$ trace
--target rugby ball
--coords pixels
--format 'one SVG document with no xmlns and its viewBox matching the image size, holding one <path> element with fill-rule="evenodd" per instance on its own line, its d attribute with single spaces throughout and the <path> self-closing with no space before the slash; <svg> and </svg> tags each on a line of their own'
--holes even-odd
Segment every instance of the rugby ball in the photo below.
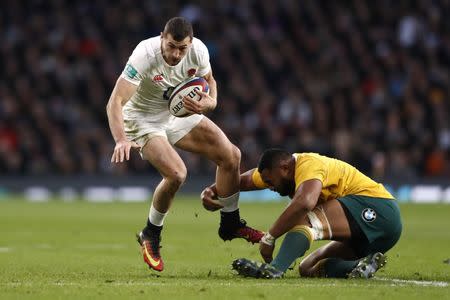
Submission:
<svg viewBox="0 0 450 300">
<path fill-rule="evenodd" d="M 204 78 L 198 77 L 194 77 L 182 82 L 175 87 L 170 96 L 169 99 L 168 107 L 171 114 L 177 117 L 184 117 L 188 116 L 192 114 L 184 108 L 183 103 L 183 99 L 185 96 L 197 101 L 201 99 L 201 96 L 196 93 L 196 90 L 206 92 L 204 93 L 209 93 L 209 86 L 207 82 Z"/>
</svg>

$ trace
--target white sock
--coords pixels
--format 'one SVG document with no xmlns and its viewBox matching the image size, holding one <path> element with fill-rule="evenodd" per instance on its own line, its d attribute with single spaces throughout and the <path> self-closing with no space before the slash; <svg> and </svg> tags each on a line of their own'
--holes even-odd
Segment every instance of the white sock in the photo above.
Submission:
<svg viewBox="0 0 450 300">
<path fill-rule="evenodd" d="M 238 192 L 226 198 L 218 197 L 218 202 L 219 200 L 220 204 L 224 206 L 221 210 L 221 211 L 226 212 L 232 212 L 238 209 L 238 205 L 239 197 L 240 193 Z"/>
<path fill-rule="evenodd" d="M 152 203 L 149 214 L 149 218 L 148 218 L 151 224 L 158 226 L 162 226 L 164 222 L 164 220 L 167 214 L 167 211 L 166 213 L 162 213 L 158 211 L 154 208 L 153 203 Z"/>
</svg>

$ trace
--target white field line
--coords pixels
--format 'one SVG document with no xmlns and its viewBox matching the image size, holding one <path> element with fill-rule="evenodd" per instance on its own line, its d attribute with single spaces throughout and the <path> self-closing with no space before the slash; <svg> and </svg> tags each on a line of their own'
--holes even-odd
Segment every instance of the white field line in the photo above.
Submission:
<svg viewBox="0 0 450 300">
<path fill-rule="evenodd" d="M 413 285 L 420 286 L 445 287 L 449 286 L 449 282 L 437 281 L 433 281 L 411 280 L 391 278 L 375 277 L 370 280 L 386 282 L 391 282 L 392 285 L 397 286 Z M 226 286 L 238 285 L 253 286 L 269 286 L 292 285 L 290 283 L 277 280 L 275 281 L 268 281 L 264 280 L 260 282 L 231 282 L 219 283 L 219 285 Z M 76 248 L 88 250 L 89 249 L 122 249 L 127 248 L 127 245 L 121 244 L 90 244 L 88 245 L 84 244 L 75 246 Z M 119 286 L 157 286 L 172 285 L 175 283 L 147 282 L 143 283 L 135 282 L 112 282 L 109 284 Z M 337 286 L 337 284 L 333 282 L 327 283 L 322 282 L 318 284 L 314 284 L 306 282 L 301 282 L 301 286 Z M 362 283 L 366 286 L 371 281 L 361 280 L 354 280 L 348 283 L 349 285 L 358 286 Z M 47 244 L 36 244 L 33 248 L 44 249 L 50 249 L 55 248 Z M 0 253 L 6 253 L 10 252 L 14 249 L 10 247 L 0 247 Z M 56 285 L 82 285 L 79 283 L 59 282 L 52 284 Z M 5 284 L 9 285 L 27 285 L 27 282 L 14 282 Z"/>
<path fill-rule="evenodd" d="M 363 285 L 368 286 L 369 281 L 375 279 L 379 281 L 392 282 L 392 286 L 401 286 L 412 285 L 425 286 L 442 287 L 446 287 L 450 284 L 446 283 L 448 282 L 434 281 L 404 280 L 400 279 L 378 278 L 373 278 L 368 281 L 364 280 L 356 280 L 360 282 L 358 282 L 351 280 L 347 283 L 343 283 L 342 285 L 359 286 Z M 219 283 L 219 285 L 224 286 L 267 286 L 280 286 L 280 284 L 286 286 L 292 286 L 292 282 L 284 282 L 277 280 L 273 280 L 269 281 L 265 280 L 262 280 L 258 282 L 227 282 Z M 341 285 L 335 282 L 331 282 L 327 283 L 326 282 L 314 283 L 303 282 L 299 281 L 299 286 L 304 286 L 313 287 L 317 286 L 324 287 L 328 286 L 331 287 Z M 128 282 L 119 282 L 115 283 L 113 282 L 110 284 L 119 286 L 136 285 L 140 285 L 140 283 Z M 149 282 L 147 283 L 142 283 L 145 285 L 158 285 L 158 282 Z M 182 285 L 191 286 L 193 283 L 180 284 Z M 174 285 L 168 282 L 163 284 Z"/>
<path fill-rule="evenodd" d="M 382 278 L 376 277 L 371 280 L 376 280 L 380 281 L 391 282 L 395 284 L 405 285 L 407 284 L 423 286 L 446 287 L 449 286 L 449 282 L 437 281 L 432 281 L 412 280 L 401 279 L 389 278 Z"/>
<path fill-rule="evenodd" d="M 353 286 L 357 287 L 362 286 L 366 287 L 370 286 L 370 281 L 381 281 L 389 283 L 392 283 L 389 285 L 398 287 L 401 286 L 407 286 L 414 285 L 419 286 L 438 287 L 440 288 L 449 286 L 449 283 L 441 281 L 429 281 L 411 280 L 383 278 L 375 278 L 368 280 L 349 280 L 348 283 L 340 283 L 332 282 L 326 283 L 326 280 L 319 283 L 300 282 L 299 280 L 298 287 L 325 287 L 348 286 Z M 230 287 L 234 286 L 253 287 L 278 287 L 283 286 L 290 287 L 294 285 L 292 281 L 287 282 L 282 280 L 261 280 L 257 282 L 244 280 L 244 281 L 219 282 L 216 284 L 211 284 L 212 287 L 216 285 L 221 286 L 226 286 Z M 192 282 L 156 282 L 152 281 L 144 282 L 113 282 L 105 282 L 104 285 L 113 286 L 171 286 L 192 287 Z M 55 282 L 48 285 L 61 286 L 85 286 L 88 284 L 76 282 Z M 33 282 L 7 282 L 6 286 L 33 286 Z"/>
</svg>

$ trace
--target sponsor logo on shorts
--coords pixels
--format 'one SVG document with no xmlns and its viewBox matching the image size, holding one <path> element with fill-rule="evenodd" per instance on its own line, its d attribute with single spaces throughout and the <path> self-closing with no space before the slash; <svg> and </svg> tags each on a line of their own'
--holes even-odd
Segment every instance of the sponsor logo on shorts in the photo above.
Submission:
<svg viewBox="0 0 450 300">
<path fill-rule="evenodd" d="M 362 217 L 364 221 L 369 222 L 373 222 L 376 218 L 377 216 L 375 210 L 374 210 L 370 208 L 365 208 L 362 212 Z"/>
<path fill-rule="evenodd" d="M 128 64 L 127 64 L 124 70 L 124 73 L 128 78 L 132 79 L 136 76 L 138 72 L 137 71 L 132 65 Z"/>
</svg>

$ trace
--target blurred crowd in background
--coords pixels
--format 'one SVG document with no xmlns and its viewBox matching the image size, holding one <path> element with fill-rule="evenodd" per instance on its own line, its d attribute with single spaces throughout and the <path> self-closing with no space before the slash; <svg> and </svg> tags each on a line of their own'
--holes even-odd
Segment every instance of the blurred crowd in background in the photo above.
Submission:
<svg viewBox="0 0 450 300">
<path fill-rule="evenodd" d="M 253 168 L 264 148 L 277 146 L 296 152 L 313 151 L 343 159 L 377 179 L 397 178 L 450 177 L 450 1 L 420 0 L 416 1 L 358 0 L 348 1 L 246 0 L 162 1 L 57 1 L 22 0 L 5 2 L 0 5 L 0 174 L 38 175 L 55 174 L 67 175 L 82 174 L 145 174 L 156 172 L 134 152 L 129 163 L 114 166 L 109 162 L 114 145 L 107 122 L 105 107 L 115 83 L 133 49 L 141 40 L 160 34 L 166 21 L 173 16 L 184 16 L 193 22 L 195 36 L 201 39 L 209 48 L 214 75 L 218 83 L 218 107 L 209 116 L 242 151 L 242 170 Z M 214 170 L 213 164 L 197 156 L 182 152 L 190 174 L 205 174 Z"/>
</svg>

